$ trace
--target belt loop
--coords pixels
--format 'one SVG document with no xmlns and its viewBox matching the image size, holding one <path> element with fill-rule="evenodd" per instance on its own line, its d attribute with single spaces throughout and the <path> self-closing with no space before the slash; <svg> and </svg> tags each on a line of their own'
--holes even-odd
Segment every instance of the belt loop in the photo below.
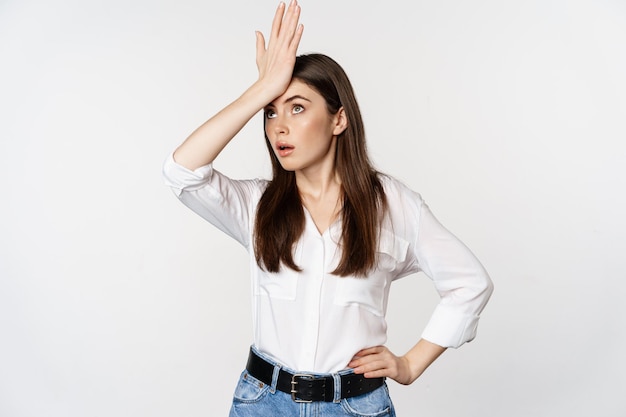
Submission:
<svg viewBox="0 0 626 417">
<path fill-rule="evenodd" d="M 276 391 L 276 389 L 281 368 L 279 365 L 274 365 L 274 369 L 273 370 L 271 386 L 270 390 L 273 395 Z"/>
<path fill-rule="evenodd" d="M 337 373 L 333 373 L 332 376 L 334 380 L 334 395 L 333 402 L 338 404 L 341 400 L 342 387 L 341 386 L 341 377 L 342 376 Z"/>
</svg>

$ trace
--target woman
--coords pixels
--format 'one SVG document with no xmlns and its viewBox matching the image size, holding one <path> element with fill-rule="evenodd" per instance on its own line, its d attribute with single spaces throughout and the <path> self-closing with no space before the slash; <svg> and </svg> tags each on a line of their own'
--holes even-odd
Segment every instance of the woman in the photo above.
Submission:
<svg viewBox="0 0 626 417">
<path fill-rule="evenodd" d="M 254 339 L 247 365 L 235 392 L 230 416 L 259 416 L 302 415 L 311 412 L 330 416 L 395 415 L 384 380 L 388 377 L 402 384 L 412 384 L 447 347 L 457 347 L 474 338 L 479 315 L 492 292 L 492 283 L 481 265 L 466 247 L 437 222 L 420 196 L 393 179 L 375 171 L 368 160 L 360 111 L 347 76 L 336 62 L 323 55 L 295 56 L 303 32 L 297 0 L 293 0 L 287 9 L 281 2 L 276 12 L 267 46 L 263 35 L 257 32 L 257 64 L 260 77 L 245 93 L 193 132 L 164 164 L 165 179 L 185 204 L 246 247 L 252 256 Z M 395 279 L 420 271 L 432 278 L 442 298 L 419 342 L 407 353 L 398 357 L 386 348 L 385 310 L 390 286 Z M 263 108 L 265 137 L 273 167 L 273 180 L 232 180 L 212 168 L 213 160 L 246 123 Z"/>
</svg>

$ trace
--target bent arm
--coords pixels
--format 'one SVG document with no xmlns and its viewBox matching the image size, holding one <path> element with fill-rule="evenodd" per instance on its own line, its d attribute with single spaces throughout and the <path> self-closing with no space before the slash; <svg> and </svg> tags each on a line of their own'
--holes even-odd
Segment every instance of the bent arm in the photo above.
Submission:
<svg viewBox="0 0 626 417">
<path fill-rule="evenodd" d="M 376 346 L 359 351 L 348 365 L 358 374 L 364 374 L 366 378 L 389 377 L 402 384 L 411 384 L 448 348 L 455 348 L 475 338 L 479 317 L 493 290 L 493 283 L 481 264 L 467 247 L 437 221 L 419 195 L 411 193 L 412 197 L 407 206 L 400 205 L 397 207 L 414 207 L 420 227 L 409 227 L 410 230 L 419 230 L 414 240 L 412 261 L 408 262 L 406 268 L 401 269 L 399 277 L 416 271 L 415 265 L 433 280 L 441 298 L 419 342 L 403 356 L 397 356 L 384 346 Z"/>
<path fill-rule="evenodd" d="M 202 166 L 210 164 L 224 148 L 255 114 L 274 98 L 267 91 L 259 81 L 248 89 L 236 100 L 230 104 L 195 130 L 174 152 L 174 160 L 179 164 L 192 171 Z"/>
<path fill-rule="evenodd" d="M 179 164 L 192 171 L 202 166 L 210 164 L 224 148 L 256 113 L 286 90 L 291 80 L 296 57 L 296 53 L 303 31 L 303 26 L 298 24 L 300 12 L 300 6 L 293 0 L 286 11 L 284 3 L 280 3 L 273 20 L 270 38 L 266 49 L 265 39 L 260 32 L 256 32 L 256 60 L 260 78 L 237 99 L 194 131 L 176 150 L 174 154 L 174 160 Z"/>
<path fill-rule="evenodd" d="M 422 202 L 420 209 L 420 222 L 419 233 L 415 246 L 415 252 L 420 268 L 433 282 L 440 296 L 440 300 L 422 334 L 422 338 L 445 347 L 456 348 L 475 338 L 480 316 L 493 291 L 493 283 L 483 266 L 473 253 L 454 235 L 445 228 L 434 216 L 426 204 Z"/>
</svg>

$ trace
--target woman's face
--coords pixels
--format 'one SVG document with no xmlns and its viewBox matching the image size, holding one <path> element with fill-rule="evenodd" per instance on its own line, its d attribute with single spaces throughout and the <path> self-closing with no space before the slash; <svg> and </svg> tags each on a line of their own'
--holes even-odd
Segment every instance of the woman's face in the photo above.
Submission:
<svg viewBox="0 0 626 417">
<path fill-rule="evenodd" d="M 328 112 L 324 98 L 316 91 L 301 81 L 294 78 L 284 94 L 265 107 L 265 126 L 266 134 L 278 159 L 285 170 L 292 171 L 301 171 L 314 169 L 324 166 L 334 166 L 336 136 L 345 129 L 345 117 L 342 108 L 334 115 Z"/>
</svg>

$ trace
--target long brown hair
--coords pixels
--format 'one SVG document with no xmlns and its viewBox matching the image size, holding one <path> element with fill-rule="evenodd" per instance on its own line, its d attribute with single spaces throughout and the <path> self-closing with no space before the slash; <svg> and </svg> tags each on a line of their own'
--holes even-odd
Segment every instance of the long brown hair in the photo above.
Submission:
<svg viewBox="0 0 626 417">
<path fill-rule="evenodd" d="M 321 53 L 297 56 L 292 78 L 303 82 L 323 96 L 329 113 L 334 115 L 343 107 L 349 126 L 337 137 L 335 168 L 342 182 L 342 194 L 343 202 L 341 211 L 342 229 L 340 245 L 342 253 L 338 266 L 332 273 L 339 276 L 364 276 L 375 266 L 380 223 L 386 208 L 385 194 L 377 172 L 373 167 L 367 153 L 364 128 L 360 110 L 351 84 L 346 74 L 337 62 Z M 293 250 L 304 229 L 305 220 L 302 202 L 296 183 L 294 172 L 283 169 L 266 134 L 266 141 L 272 164 L 273 177 L 262 196 L 257 209 L 254 236 L 256 262 L 270 272 L 279 272 L 282 263 L 293 270 L 302 271 L 293 258 Z"/>
</svg>

